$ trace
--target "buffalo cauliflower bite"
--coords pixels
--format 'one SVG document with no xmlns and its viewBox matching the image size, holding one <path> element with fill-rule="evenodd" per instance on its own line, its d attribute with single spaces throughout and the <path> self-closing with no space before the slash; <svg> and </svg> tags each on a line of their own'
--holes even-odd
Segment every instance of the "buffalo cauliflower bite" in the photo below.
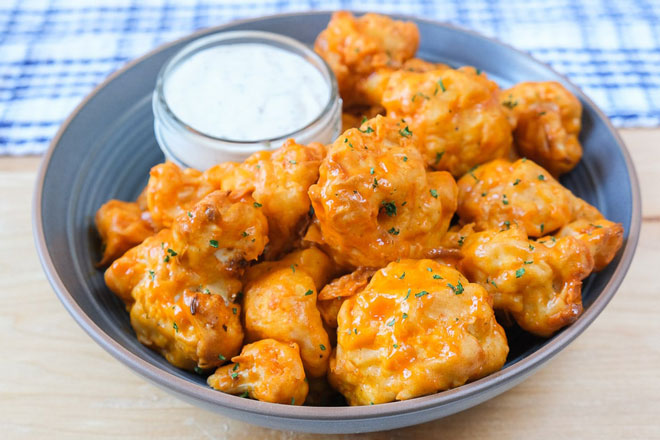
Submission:
<svg viewBox="0 0 660 440">
<path fill-rule="evenodd" d="M 340 11 L 334 13 L 327 27 L 318 35 L 313 49 L 329 64 L 337 79 L 340 93 L 345 105 L 349 106 L 357 104 L 373 104 L 361 94 L 362 82 L 378 69 L 399 69 L 405 61 L 413 57 L 419 45 L 419 31 L 414 23 L 393 20 L 386 16 L 368 13 L 356 18 L 350 12 Z"/>
<path fill-rule="evenodd" d="M 344 301 L 338 316 L 338 345 L 331 361 L 329 377 L 331 384 L 343 394 L 351 405 L 364 405 L 408 399 L 459 386 L 500 369 L 506 360 L 508 349 L 505 333 L 495 319 L 489 296 L 482 286 L 470 282 L 456 270 L 431 260 L 403 260 L 390 264 L 376 273 L 365 289 Z"/>
<path fill-rule="evenodd" d="M 366 266 L 381 267 L 398 258 L 421 258 L 437 247 L 455 211 L 457 191 L 454 179 L 448 172 L 427 172 L 422 158 L 415 146 L 415 139 L 405 124 L 379 116 L 364 123 L 361 128 L 348 130 L 334 142 L 321 165 L 319 181 L 308 189 L 320 234 L 313 234 L 313 227 L 305 239 L 320 241 L 339 264 L 355 267 Z"/>
<path fill-rule="evenodd" d="M 437 170 L 446 170 L 458 178 L 476 165 L 501 157 L 509 157 L 512 146 L 511 125 L 506 113 L 499 103 L 497 86 L 482 73 L 478 74 L 467 68 L 456 69 L 442 69 L 423 72 L 396 71 L 390 77 L 381 100 L 388 117 L 405 122 L 418 140 L 417 144 L 427 165 Z"/>
<path fill-rule="evenodd" d="M 331 346 L 328 335 L 323 325 L 320 313 L 316 306 L 318 288 L 314 278 L 299 265 L 292 264 L 282 268 L 270 266 L 267 270 L 259 266 L 271 263 L 267 262 L 252 267 L 246 272 L 243 303 L 246 338 L 247 342 L 270 338 L 283 342 L 295 342 L 299 346 L 303 364 L 309 377 L 320 377 L 326 373 Z"/>
<path fill-rule="evenodd" d="M 244 337 L 240 321 L 241 306 L 232 302 L 242 286 L 240 278 L 246 259 L 256 259 L 267 241 L 267 225 L 265 217 L 250 201 L 231 202 L 226 193 L 218 191 L 210 194 L 191 208 L 190 215 L 185 213 L 176 219 L 173 229 L 164 229 L 127 252 L 110 266 L 105 274 L 106 285 L 125 302 L 130 313 L 131 323 L 140 342 L 161 352 L 172 365 L 187 369 L 215 367 L 222 364 L 222 358 L 234 356 L 240 349 Z M 242 242 L 233 236 L 241 237 L 240 231 L 255 225 L 255 242 Z"/>
<path fill-rule="evenodd" d="M 578 137 L 581 127 L 581 119 L 582 109 L 580 101 L 560 84 L 556 82 L 522 82 L 501 93 L 501 104 L 510 110 L 516 122 L 514 133 L 514 140 L 520 154 L 540 164 L 555 176 L 565 173 L 573 169 L 582 158 L 582 149 Z"/>
<path fill-rule="evenodd" d="M 242 163 L 234 166 L 227 172 L 227 164 L 222 164 L 208 170 L 207 174 L 212 175 L 216 173 L 216 169 L 221 169 L 221 189 L 240 195 L 249 194 L 263 211 L 268 220 L 269 230 L 269 241 L 264 257 L 268 260 L 276 259 L 289 250 L 302 233 L 309 219 L 308 215 L 310 204 L 307 194 L 308 189 L 318 178 L 318 168 L 325 154 L 325 146 L 318 143 L 312 143 L 306 146 L 297 144 L 291 138 L 275 151 L 261 151 L 253 154 Z"/>
<path fill-rule="evenodd" d="M 95 224 L 103 243 L 103 256 L 98 265 L 103 266 L 113 261 L 129 249 L 140 243 L 148 237 L 154 234 L 154 229 L 137 202 L 127 202 L 116 200 L 110 200 L 101 206 L 95 216 Z"/>
<path fill-rule="evenodd" d="M 605 268 L 612 260 L 622 245 L 624 229 L 620 223 L 615 223 L 602 218 L 593 220 L 579 219 L 570 223 L 561 228 L 557 234 L 557 238 L 572 236 L 577 238 L 587 245 L 594 261 L 594 271 L 599 271 Z"/>
<path fill-rule="evenodd" d="M 489 230 L 472 234 L 466 238 L 461 250 L 464 257 L 459 264 L 459 268 L 471 282 L 479 283 L 486 288 L 494 300 L 493 308 L 509 313 L 523 329 L 542 337 L 548 337 L 561 328 L 574 322 L 582 312 L 581 280 L 590 274 L 594 266 L 591 254 L 585 243 L 574 237 L 553 238 L 549 237 L 536 241 L 529 240 L 524 231 L 515 226 L 507 230 L 499 231 Z"/>
<path fill-rule="evenodd" d="M 218 368 L 207 380 L 208 385 L 215 389 L 228 393 L 249 397 L 262 401 L 274 403 L 297 405 L 303 405 L 308 393 L 308 385 L 299 352 L 298 344 L 294 343 L 284 343 L 271 339 L 266 339 L 244 346 L 239 356 L 235 356 L 230 360 L 234 363 Z"/>
</svg>

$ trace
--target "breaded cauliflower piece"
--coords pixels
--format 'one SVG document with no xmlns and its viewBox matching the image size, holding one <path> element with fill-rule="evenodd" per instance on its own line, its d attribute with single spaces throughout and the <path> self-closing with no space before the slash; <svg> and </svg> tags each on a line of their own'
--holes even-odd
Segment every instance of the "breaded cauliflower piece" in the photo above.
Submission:
<svg viewBox="0 0 660 440">
<path fill-rule="evenodd" d="M 542 337 L 548 337 L 561 328 L 574 322 L 582 312 L 581 280 L 590 274 L 594 266 L 593 259 L 587 245 L 575 237 L 551 238 L 535 241 L 529 240 L 524 231 L 514 226 L 507 230 L 499 231 L 490 230 L 474 233 L 466 238 L 461 250 L 464 257 L 459 264 L 459 268 L 471 282 L 479 283 L 486 288 L 494 300 L 493 307 L 509 313 L 523 329 Z"/>
<path fill-rule="evenodd" d="M 113 199 L 102 205 L 96 213 L 95 218 L 95 225 L 103 243 L 103 256 L 98 265 L 105 266 L 113 261 L 129 249 L 140 243 L 145 239 L 155 233 L 148 217 L 144 215 L 137 202 L 126 202 Z"/>
<path fill-rule="evenodd" d="M 314 278 L 302 268 L 293 264 L 284 268 L 271 268 L 265 270 L 259 266 L 266 263 L 261 263 L 249 269 L 246 275 L 243 304 L 246 341 L 251 342 L 266 338 L 271 338 L 283 342 L 296 342 L 300 348 L 301 358 L 308 377 L 320 377 L 326 373 L 331 346 L 328 335 L 323 326 L 320 314 L 316 306 L 318 290 Z"/>
<path fill-rule="evenodd" d="M 336 140 L 321 165 L 319 181 L 308 189 L 320 234 L 313 234 L 313 227 L 305 239 L 321 242 L 338 264 L 356 267 L 381 267 L 398 258 L 421 258 L 437 247 L 456 209 L 457 189 L 453 178 L 448 172 L 427 172 L 422 158 L 415 146 L 415 140 L 406 125 L 388 118 L 379 116 L 362 124 L 361 129 L 350 129 Z"/>
<path fill-rule="evenodd" d="M 501 103 L 511 111 L 516 121 L 514 135 L 515 143 L 521 155 L 537 162 L 556 177 L 573 169 L 582 158 L 582 149 L 578 137 L 581 127 L 582 107 L 580 101 L 560 84 L 556 82 L 522 82 L 501 93 Z"/>
<path fill-rule="evenodd" d="M 496 321 L 488 293 L 480 285 L 471 283 L 456 270 L 431 260 L 400 260 L 376 272 L 366 288 L 345 301 L 338 315 L 338 345 L 330 363 L 330 383 L 343 394 L 351 405 L 365 405 L 408 399 L 452 388 L 482 377 L 500 369 L 506 360 L 508 349 L 505 333 Z"/>
<path fill-rule="evenodd" d="M 370 13 L 355 18 L 350 12 L 339 11 L 334 13 L 327 27 L 318 35 L 314 47 L 315 51 L 329 64 L 337 79 L 340 93 L 345 105 L 349 106 L 357 104 L 372 105 L 362 92 L 362 83 L 371 74 L 381 69 L 399 69 L 405 61 L 413 57 L 419 45 L 419 32 L 415 23 L 393 20 L 386 16 Z"/>
<path fill-rule="evenodd" d="M 275 151 L 260 151 L 250 156 L 242 163 L 226 170 L 227 164 L 222 164 L 208 170 L 206 174 L 213 175 L 217 168 L 222 168 L 221 189 L 240 195 L 249 194 L 261 208 L 268 220 L 269 228 L 269 241 L 264 257 L 268 260 L 276 259 L 289 250 L 301 235 L 309 220 L 310 201 L 307 192 L 310 186 L 317 181 L 319 173 L 318 168 L 326 152 L 324 145 L 317 143 L 311 143 L 307 146 L 298 144 L 291 139 Z"/>
<path fill-rule="evenodd" d="M 298 344 L 294 343 L 284 343 L 271 339 L 264 339 L 254 343 L 245 345 L 239 356 L 235 356 L 231 359 L 233 363 L 219 368 L 207 379 L 208 385 L 217 390 L 232 394 L 247 396 L 262 401 L 274 403 L 297 405 L 303 405 L 308 393 L 308 385 L 299 352 Z"/>
<path fill-rule="evenodd" d="M 389 117 L 398 120 L 403 120 L 418 139 L 417 145 L 423 156 L 426 164 L 436 170 L 446 170 L 458 178 L 476 165 L 501 157 L 509 157 L 512 147 L 512 128 L 508 117 L 498 100 L 499 92 L 496 84 L 488 79 L 484 73 L 476 74 L 473 68 L 445 69 L 422 72 L 397 71 L 390 76 L 381 102 Z"/>
<path fill-rule="evenodd" d="M 530 160 L 522 159 L 512 162 L 500 159 L 481 165 L 458 180 L 459 195 L 458 200 L 458 213 L 463 223 L 474 222 L 476 230 L 497 229 L 506 229 L 512 226 L 520 226 L 530 237 L 539 237 L 557 230 L 582 214 L 577 211 L 584 211 L 586 203 L 575 196 L 550 175 L 550 173 Z M 592 207 L 598 216 L 603 217 Z"/>
<path fill-rule="evenodd" d="M 231 202 L 226 193 L 219 191 L 210 194 L 191 208 L 191 216 L 185 213 L 176 219 L 173 229 L 164 229 L 127 252 L 110 266 L 104 274 L 107 286 L 124 301 L 130 313 L 131 323 L 140 342 L 160 352 L 174 366 L 189 369 L 218 367 L 225 359 L 238 354 L 243 340 L 243 330 L 240 322 L 241 306 L 232 302 L 242 286 L 240 278 L 247 259 L 256 259 L 267 241 L 267 222 L 260 210 L 255 208 L 252 201 L 245 200 Z M 260 225 L 255 229 L 255 242 L 241 241 L 240 232 L 248 226 Z"/>
<path fill-rule="evenodd" d="M 599 271 L 605 268 L 612 260 L 622 245 L 624 229 L 620 223 L 615 223 L 602 218 L 593 220 L 581 219 L 577 220 L 566 225 L 560 229 L 556 236 L 558 238 L 572 236 L 586 244 L 589 249 L 594 261 L 594 271 Z"/>
</svg>

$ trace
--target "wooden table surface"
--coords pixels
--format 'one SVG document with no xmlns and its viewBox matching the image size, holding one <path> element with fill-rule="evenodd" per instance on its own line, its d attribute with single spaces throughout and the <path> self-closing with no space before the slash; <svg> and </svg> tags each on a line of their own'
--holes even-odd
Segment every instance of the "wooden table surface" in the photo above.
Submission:
<svg viewBox="0 0 660 440">
<path fill-rule="evenodd" d="M 34 247 L 31 226 L 31 202 L 36 173 L 41 158 L 0 158 L 0 382 L 0 438 L 73 438 L 88 439 L 121 437 L 171 439 L 197 438 L 228 439 L 302 439 L 316 436 L 257 428 L 189 405 L 152 386 L 114 359 L 88 337 L 59 303 L 42 270 Z M 643 204 L 643 226 L 636 255 L 626 279 L 610 304 L 587 331 L 536 374 L 513 389 L 479 406 L 441 420 L 396 431 L 338 438 L 443 438 L 452 439 L 578 438 L 585 439 L 626 438 L 660 439 L 660 130 L 621 130 L 632 156 L 640 178 Z"/>
</svg>

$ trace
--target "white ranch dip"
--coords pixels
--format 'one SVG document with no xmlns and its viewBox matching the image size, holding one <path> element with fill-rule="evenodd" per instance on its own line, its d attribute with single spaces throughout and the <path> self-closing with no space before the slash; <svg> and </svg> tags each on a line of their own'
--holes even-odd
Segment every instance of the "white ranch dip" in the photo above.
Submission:
<svg viewBox="0 0 660 440">
<path fill-rule="evenodd" d="M 189 58 L 181 61 L 169 74 L 163 90 L 166 103 L 179 120 L 198 131 L 213 137 L 237 141 L 254 141 L 282 137 L 305 127 L 318 117 L 330 99 L 330 86 L 319 71 L 301 56 L 271 45 L 255 43 L 242 43 L 216 46 L 192 54 Z"/>
</svg>

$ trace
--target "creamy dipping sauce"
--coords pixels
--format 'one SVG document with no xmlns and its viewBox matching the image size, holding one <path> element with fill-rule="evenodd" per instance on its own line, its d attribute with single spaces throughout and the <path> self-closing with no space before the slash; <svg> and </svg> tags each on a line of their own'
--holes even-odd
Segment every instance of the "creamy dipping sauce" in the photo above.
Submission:
<svg viewBox="0 0 660 440">
<path fill-rule="evenodd" d="M 282 137 L 305 127 L 315 120 L 327 106 L 331 93 L 330 86 L 319 70 L 302 57 L 289 51 L 270 45 L 254 43 L 243 43 L 217 46 L 198 51 L 179 63 L 169 74 L 163 90 L 167 104 L 176 117 L 194 129 L 212 137 L 238 141 L 254 141 Z"/>
</svg>

